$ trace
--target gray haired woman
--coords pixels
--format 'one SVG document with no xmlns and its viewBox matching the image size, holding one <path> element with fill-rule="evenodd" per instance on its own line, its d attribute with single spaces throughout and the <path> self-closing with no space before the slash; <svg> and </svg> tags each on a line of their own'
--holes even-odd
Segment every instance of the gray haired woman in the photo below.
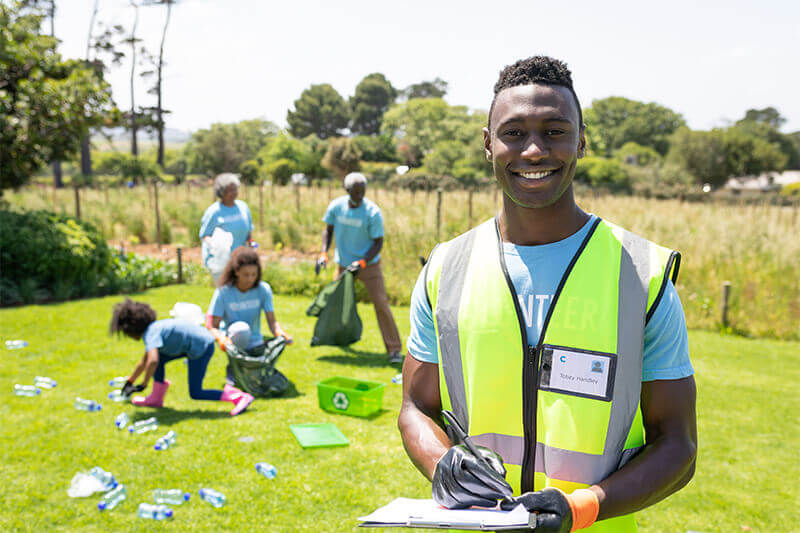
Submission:
<svg viewBox="0 0 800 533">
<path fill-rule="evenodd" d="M 219 228 L 231 234 L 233 238 L 230 249 L 230 253 L 238 247 L 251 244 L 252 240 L 251 236 L 253 228 L 252 215 L 246 203 L 237 199 L 240 182 L 237 175 L 230 173 L 222 173 L 215 178 L 213 189 L 218 200 L 208 207 L 203 215 L 199 235 L 202 240 L 202 256 L 204 264 L 208 267 L 211 256 L 209 242 L 215 229 Z"/>
</svg>

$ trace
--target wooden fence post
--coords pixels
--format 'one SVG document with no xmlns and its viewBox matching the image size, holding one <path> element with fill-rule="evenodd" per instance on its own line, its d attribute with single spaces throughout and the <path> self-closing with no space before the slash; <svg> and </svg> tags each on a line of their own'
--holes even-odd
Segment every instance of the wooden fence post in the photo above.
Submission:
<svg viewBox="0 0 800 533">
<path fill-rule="evenodd" d="M 722 285 L 722 301 L 721 322 L 723 327 L 727 328 L 729 323 L 728 315 L 729 307 L 729 302 L 731 287 L 731 281 L 724 281 Z"/>
<path fill-rule="evenodd" d="M 159 210 L 158 197 L 158 183 L 155 178 L 153 181 L 153 193 L 155 214 L 156 232 L 156 241 L 160 249 L 162 243 L 162 236 L 161 231 Z"/>
<path fill-rule="evenodd" d="M 301 209 L 300 196 L 300 186 L 301 185 L 297 184 L 294 187 L 295 191 L 296 209 L 297 212 L 299 213 Z"/>
<path fill-rule="evenodd" d="M 437 196 L 436 219 L 436 226 L 437 242 L 440 238 L 441 222 L 441 213 L 442 193 L 442 189 L 437 189 Z"/>
<path fill-rule="evenodd" d="M 53 213 L 57 212 L 57 193 L 58 189 L 54 184 L 53 189 L 53 193 L 52 197 L 53 203 Z"/>
<path fill-rule="evenodd" d="M 474 191 L 471 187 L 468 192 L 468 229 L 472 229 L 473 215 L 473 195 Z"/>
<path fill-rule="evenodd" d="M 79 188 L 80 187 L 76 186 L 74 187 L 75 203 L 75 215 L 78 220 L 81 220 L 80 197 Z"/>
<path fill-rule="evenodd" d="M 264 228 L 263 205 L 263 179 L 259 183 L 259 231 L 263 232 Z"/>
<path fill-rule="evenodd" d="M 182 248 L 177 246 L 177 271 L 178 277 L 177 281 L 179 285 L 183 283 L 182 260 Z"/>
</svg>

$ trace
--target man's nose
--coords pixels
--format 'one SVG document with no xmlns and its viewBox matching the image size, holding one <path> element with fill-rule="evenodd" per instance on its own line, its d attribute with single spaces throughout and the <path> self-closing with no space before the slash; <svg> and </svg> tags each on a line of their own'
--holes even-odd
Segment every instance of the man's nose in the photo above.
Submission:
<svg viewBox="0 0 800 533">
<path fill-rule="evenodd" d="M 539 159 L 547 156 L 549 151 L 543 138 L 537 134 L 533 133 L 527 136 L 524 147 L 521 154 L 523 158 L 530 159 Z"/>
</svg>

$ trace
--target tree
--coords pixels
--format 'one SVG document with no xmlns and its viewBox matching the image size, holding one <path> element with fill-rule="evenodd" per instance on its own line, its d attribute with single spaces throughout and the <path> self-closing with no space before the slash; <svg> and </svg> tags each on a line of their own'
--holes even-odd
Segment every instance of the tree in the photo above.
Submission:
<svg viewBox="0 0 800 533">
<path fill-rule="evenodd" d="M 681 128 L 672 136 L 667 161 L 681 168 L 692 176 L 696 184 L 708 183 L 716 187 L 724 185 L 727 180 L 732 177 L 756 174 L 770 170 L 782 170 L 786 162 L 786 157 L 775 144 L 771 143 L 740 128 L 734 127 L 725 129 L 716 129 L 709 131 L 692 131 L 687 128 Z"/>
<path fill-rule="evenodd" d="M 339 135 L 348 125 L 349 114 L 347 104 L 338 92 L 330 84 L 318 84 L 304 90 L 301 95 L 294 103 L 294 111 L 290 110 L 287 113 L 287 121 L 289 125 L 289 131 L 294 137 L 302 138 L 315 133 L 320 139 L 325 139 Z"/>
<path fill-rule="evenodd" d="M 748 109 L 745 114 L 744 118 L 738 121 L 737 124 L 744 122 L 753 122 L 766 124 L 777 130 L 786 122 L 786 119 L 780 114 L 778 110 L 771 106 L 761 109 Z"/>
<path fill-rule="evenodd" d="M 308 159 L 310 150 L 303 142 L 284 132 L 280 132 L 279 134 L 271 138 L 268 142 L 258 153 L 258 158 L 262 160 L 264 166 L 268 173 L 272 175 L 273 180 L 283 185 L 287 182 L 293 172 L 305 172 L 303 165 Z"/>
<path fill-rule="evenodd" d="M 231 124 L 217 123 L 213 124 L 207 129 L 202 129 L 195 132 L 186 147 L 190 169 L 194 172 L 203 172 L 209 175 L 214 175 L 224 172 L 238 172 L 241 166 L 245 161 L 256 158 L 258 153 L 268 142 L 270 138 L 278 134 L 279 128 L 274 124 L 266 120 L 254 119 Z"/>
<path fill-rule="evenodd" d="M 590 149 L 596 154 L 609 157 L 627 142 L 635 142 L 643 146 L 650 146 L 663 156 L 669 149 L 669 136 L 686 123 L 681 115 L 667 108 L 654 103 L 644 103 L 622 97 L 610 97 L 593 101 L 592 106 L 584 111 L 584 121 L 587 126 L 586 132 Z"/>
<path fill-rule="evenodd" d="M 366 76 L 357 86 L 354 94 L 349 103 L 352 115 L 350 130 L 355 134 L 368 135 L 376 135 L 380 130 L 383 115 L 397 97 L 397 91 L 382 73 L 374 73 Z"/>
<path fill-rule="evenodd" d="M 615 155 L 618 160 L 629 165 L 636 166 L 643 166 L 660 165 L 661 157 L 652 147 L 643 146 L 631 141 L 626 143 L 616 151 Z"/>
<path fill-rule="evenodd" d="M 408 100 L 419 98 L 442 98 L 446 95 L 448 88 L 448 83 L 437 77 L 432 81 L 423 81 L 409 86 L 403 90 L 402 95 Z"/>
<path fill-rule="evenodd" d="M 339 138 L 330 139 L 328 149 L 322 161 L 322 165 L 329 170 L 340 179 L 349 173 L 359 169 L 361 154 L 350 138 L 339 137 Z"/>
<path fill-rule="evenodd" d="M 110 87 L 81 61 L 64 60 L 56 50 L 57 41 L 52 37 L 41 34 L 40 28 L 43 15 L 35 10 L 23 10 L 24 2 L 0 2 L 0 100 L 0 189 L 19 186 L 27 182 L 32 174 L 49 161 L 66 159 L 75 155 L 80 145 L 80 140 L 90 127 L 101 124 L 112 110 Z"/>
<path fill-rule="evenodd" d="M 411 166 L 417 167 L 421 165 L 426 155 L 433 150 L 434 146 L 441 141 L 452 140 L 463 144 L 480 143 L 482 138 L 481 129 L 486 124 L 486 113 L 472 113 L 464 106 L 451 106 L 439 98 L 426 98 L 422 99 L 413 99 L 390 108 L 384 116 L 382 130 L 385 134 L 394 136 L 399 140 L 398 148 L 401 158 Z"/>
<path fill-rule="evenodd" d="M 353 142 L 362 154 L 362 161 L 385 162 L 398 162 L 397 145 L 396 139 L 392 135 L 383 134 L 370 136 L 364 135 L 359 135 L 352 137 Z"/>
<path fill-rule="evenodd" d="M 136 45 L 141 40 L 136 37 L 139 15 L 139 6 L 135 0 L 129 0 L 129 4 L 134 10 L 134 20 L 130 35 L 125 41 L 130 45 L 131 51 L 130 90 L 130 100 L 131 104 L 128 118 L 129 120 L 131 135 L 131 155 L 138 156 L 137 133 L 138 128 L 137 119 L 137 115 L 135 105 L 135 91 L 134 87 L 136 67 Z"/>
<path fill-rule="evenodd" d="M 774 107 L 768 107 L 763 109 L 751 109 L 747 110 L 744 117 L 735 123 L 735 127 L 766 140 L 777 145 L 780 151 L 787 156 L 786 168 L 800 168 L 800 147 L 790 135 L 781 133 L 779 129 L 786 121 Z"/>
<path fill-rule="evenodd" d="M 165 20 L 162 32 L 156 69 L 156 80 L 155 84 L 148 92 L 155 94 L 157 98 L 157 103 L 155 109 L 155 116 L 158 139 L 157 163 L 163 170 L 164 166 L 164 121 L 163 116 L 165 112 L 162 103 L 163 86 L 164 48 L 167 31 L 170 22 L 172 5 L 178 0 L 148 0 L 146 5 L 163 5 L 166 9 Z"/>
</svg>

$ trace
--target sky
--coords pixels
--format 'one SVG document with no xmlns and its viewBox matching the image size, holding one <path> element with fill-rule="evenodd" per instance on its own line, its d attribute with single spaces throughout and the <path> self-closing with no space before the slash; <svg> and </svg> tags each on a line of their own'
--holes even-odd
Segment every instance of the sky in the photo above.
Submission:
<svg viewBox="0 0 800 533">
<path fill-rule="evenodd" d="M 382 72 L 397 89 L 438 76 L 449 83 L 448 103 L 486 110 L 491 102 L 493 86 L 502 67 L 531 55 L 547 54 L 565 61 L 572 70 L 575 88 L 584 108 L 596 99 L 618 96 L 659 104 L 681 113 L 693 130 L 723 127 L 742 117 L 747 109 L 774 106 L 787 120 L 783 132 L 800 131 L 800 0 L 676 0 L 665 2 L 572 0 L 568 2 L 530 0 L 519 2 L 337 0 L 182 0 L 173 7 L 165 48 L 164 106 L 171 111 L 166 127 L 193 131 L 211 124 L 263 117 L 285 128 L 286 114 L 303 90 L 314 84 L 329 83 L 347 99 L 366 74 Z M 57 0 L 55 30 L 64 57 L 84 57 L 93 0 Z M 139 34 L 150 51 L 157 52 L 165 15 L 164 7 L 140 7 Z M 131 26 L 134 11 L 126 0 L 99 0 L 98 22 Z M 129 61 L 108 73 L 115 99 L 122 110 L 130 106 Z M 144 83 L 136 84 L 137 105 L 153 105 Z"/>
</svg>

